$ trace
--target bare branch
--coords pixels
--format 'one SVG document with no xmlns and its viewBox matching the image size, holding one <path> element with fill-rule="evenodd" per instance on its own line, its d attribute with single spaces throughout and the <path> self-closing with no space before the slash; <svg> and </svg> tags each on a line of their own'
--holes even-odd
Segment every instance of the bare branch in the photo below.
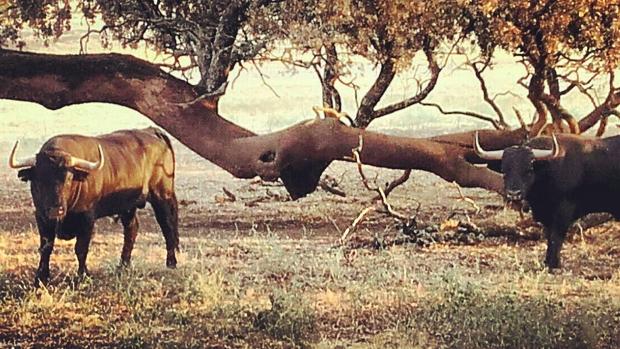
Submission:
<svg viewBox="0 0 620 349">
<path fill-rule="evenodd" d="M 253 60 L 251 60 L 251 61 L 259 75 L 263 84 L 270 89 L 273 94 L 277 97 L 280 98 L 280 96 L 274 88 L 266 81 L 265 76 L 262 72 L 260 68 L 257 63 Z"/>
<path fill-rule="evenodd" d="M 483 94 L 483 98 L 486 103 L 490 106 L 498 117 L 498 121 L 505 129 L 507 126 L 504 116 L 501 110 L 495 102 L 494 98 L 490 98 L 486 82 L 482 75 L 483 71 L 489 66 L 490 62 L 490 57 L 487 57 L 484 62 L 468 62 L 473 70 L 476 77 L 479 82 L 481 90 Z M 478 64 L 482 63 L 482 68 L 478 68 Z"/>
<path fill-rule="evenodd" d="M 609 117 L 607 116 L 605 116 L 601 118 L 599 122 L 599 126 L 596 133 L 596 137 L 600 137 L 603 136 L 607 126 Z"/>
<path fill-rule="evenodd" d="M 412 171 L 413 170 L 409 169 L 403 172 L 401 176 L 400 176 L 394 180 L 387 184 L 384 190 L 385 195 L 387 196 L 397 187 L 405 183 L 410 177 Z M 379 199 L 378 195 L 375 199 L 375 200 Z"/>
<path fill-rule="evenodd" d="M 615 76 L 613 72 L 609 72 L 609 87 L 608 94 L 604 102 L 587 115 L 579 121 L 579 126 L 582 131 L 584 131 L 592 127 L 602 118 L 610 114 L 616 115 L 613 111 L 620 105 L 620 89 L 616 88 L 614 84 L 614 80 Z"/>
<path fill-rule="evenodd" d="M 459 194 L 460 198 L 459 200 L 465 201 L 466 202 L 470 204 L 475 210 L 475 214 L 478 214 L 481 210 L 481 209 L 475 202 L 475 201 L 470 198 L 466 197 L 462 192 L 461 188 L 456 181 L 453 181 L 452 183 L 456 188 Z"/>
<path fill-rule="evenodd" d="M 513 92 L 508 90 L 508 91 L 497 93 L 490 99 L 494 102 L 497 98 L 510 95 L 511 96 L 518 98 L 522 98 L 523 97 Z"/>
<path fill-rule="evenodd" d="M 87 25 L 87 32 L 83 35 L 80 38 L 80 47 L 79 54 L 86 54 L 87 52 L 87 48 L 90 38 L 91 34 L 98 34 L 100 35 L 110 28 L 106 25 L 102 26 L 100 30 L 91 29 L 90 24 L 88 21 L 86 21 Z"/>
<path fill-rule="evenodd" d="M 449 115 L 462 115 L 471 117 L 491 123 L 497 130 L 505 129 L 505 126 L 503 125 L 497 120 L 492 117 L 486 116 L 475 112 L 467 111 L 446 111 L 439 105 L 435 103 L 425 102 L 421 102 L 418 104 L 425 106 L 429 106 L 434 107 L 439 110 L 442 114 Z"/>
<path fill-rule="evenodd" d="M 373 118 L 378 118 L 408 107 L 415 104 L 419 103 L 425 99 L 435 87 L 439 77 L 441 70 L 430 48 L 425 48 L 424 51 L 428 64 L 428 68 L 431 74 L 431 76 L 425 87 L 419 91 L 416 95 L 401 101 L 376 110 L 372 114 Z"/>
<path fill-rule="evenodd" d="M 373 205 L 368 207 L 364 208 L 360 213 L 354 220 L 350 226 L 346 228 L 346 229 L 343 233 L 340 238 L 340 244 L 343 245 L 346 241 L 347 237 L 353 232 L 354 232 L 359 224 L 364 218 L 367 214 L 376 209 Z"/>
<path fill-rule="evenodd" d="M 391 217 L 393 217 L 405 224 L 410 224 L 415 217 L 408 217 L 394 210 L 390 203 L 388 202 L 387 195 L 383 189 L 375 184 L 371 184 L 363 170 L 363 166 L 360 155 L 363 149 L 363 137 L 360 133 L 358 147 L 352 149 L 353 158 L 355 159 L 360 177 L 365 188 L 371 191 L 378 192 L 380 200 L 375 202 L 380 202 L 383 209 L 382 211 Z M 378 210 L 376 206 L 369 206 L 362 210 L 360 213 L 350 226 L 345 230 L 340 239 L 340 243 L 343 244 L 346 242 L 346 238 L 352 233 L 363 219 L 369 212 Z"/>
<path fill-rule="evenodd" d="M 335 179 L 328 175 L 326 175 L 320 180 L 319 184 L 320 188 L 321 188 L 325 191 L 338 196 L 342 197 L 346 197 L 346 193 L 342 190 L 337 187 L 339 184 Z"/>
<path fill-rule="evenodd" d="M 528 127 L 523 118 L 519 110 L 515 107 L 513 107 L 516 117 L 518 120 L 520 124 L 522 129 L 527 130 L 528 130 Z"/>
</svg>

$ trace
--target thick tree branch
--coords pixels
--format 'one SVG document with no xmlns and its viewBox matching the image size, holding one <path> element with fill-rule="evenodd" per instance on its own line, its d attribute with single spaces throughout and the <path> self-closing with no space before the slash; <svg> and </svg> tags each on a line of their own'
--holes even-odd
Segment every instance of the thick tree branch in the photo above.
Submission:
<svg viewBox="0 0 620 349">
<path fill-rule="evenodd" d="M 609 87 L 608 94 L 604 102 L 597 107 L 591 112 L 579 121 L 579 126 L 582 131 L 586 131 L 592 127 L 600 120 L 610 114 L 614 114 L 615 110 L 620 104 L 620 89 L 615 87 L 614 82 L 615 76 L 613 72 L 609 72 Z"/>
<path fill-rule="evenodd" d="M 155 65 L 130 56 L 116 54 L 96 55 L 68 55 L 60 56 L 0 50 L 0 98 L 35 102 L 54 110 L 72 104 L 95 102 L 106 102 L 125 106 L 142 113 L 197 153 L 239 178 L 261 177 L 266 180 L 281 178 L 293 198 L 301 197 L 316 189 L 321 174 L 331 161 L 343 159 L 357 146 L 359 137 L 363 136 L 365 145 L 359 156 L 365 164 L 396 169 L 418 169 L 432 172 L 448 181 L 455 181 L 464 187 L 481 187 L 496 191 L 502 191 L 503 181 L 498 174 L 485 168 L 473 166 L 471 162 L 480 162 L 471 149 L 473 134 L 458 134 L 435 139 L 421 139 L 391 136 L 349 127 L 334 119 L 312 120 L 303 122 L 278 132 L 259 136 L 224 119 L 204 102 L 182 105 L 178 104 L 195 99 L 199 94 L 193 86 L 162 71 Z M 496 149 L 520 142 L 512 132 L 481 132 L 481 142 L 487 149 Z"/>
<path fill-rule="evenodd" d="M 428 64 L 428 68 L 431 74 L 431 76 L 425 87 L 416 94 L 416 95 L 401 101 L 387 106 L 374 111 L 372 115 L 374 119 L 387 115 L 415 104 L 419 103 L 425 99 L 435 87 L 439 77 L 441 70 L 430 48 L 426 48 L 424 51 Z"/>
<path fill-rule="evenodd" d="M 355 118 L 356 124 L 363 128 L 367 127 L 374 118 L 374 111 L 376 106 L 387 90 L 394 78 L 396 74 L 394 63 L 389 57 L 382 63 L 378 77 L 362 99 L 358 109 L 356 119 Z"/>
</svg>

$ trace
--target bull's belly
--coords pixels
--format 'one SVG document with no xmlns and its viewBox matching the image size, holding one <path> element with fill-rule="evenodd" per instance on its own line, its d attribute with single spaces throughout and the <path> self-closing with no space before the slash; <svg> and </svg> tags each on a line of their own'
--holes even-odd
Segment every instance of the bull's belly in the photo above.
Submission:
<svg viewBox="0 0 620 349">
<path fill-rule="evenodd" d="M 116 215 L 124 213 L 134 208 L 138 207 L 143 208 L 146 203 L 146 199 L 141 190 L 127 190 L 105 196 L 95 205 L 94 212 L 88 210 L 81 212 L 69 212 L 56 230 L 56 237 L 63 240 L 69 240 L 74 238 L 84 232 L 85 228 L 89 226 L 89 220 L 103 217 Z"/>
<path fill-rule="evenodd" d="M 62 240 L 70 240 L 76 237 L 77 236 L 75 232 L 69 229 L 62 229 L 58 231 L 57 230 L 56 237 Z"/>
<path fill-rule="evenodd" d="M 591 191 L 584 195 L 573 197 L 565 200 L 574 204 L 573 209 L 570 211 L 568 219 L 572 222 L 585 216 L 594 213 L 609 213 L 616 219 L 620 219 L 620 193 L 616 193 L 612 191 L 603 194 L 597 191 Z M 548 201 L 530 202 L 534 219 L 547 227 L 554 223 L 559 213 L 558 200 L 552 202 Z"/>
<path fill-rule="evenodd" d="M 62 240 L 69 240 L 75 238 L 78 234 L 82 233 L 88 225 L 87 213 L 76 213 L 70 212 L 66 216 L 61 223 L 59 228 L 56 231 L 56 237 Z"/>
<path fill-rule="evenodd" d="M 95 210 L 95 214 L 96 218 L 121 214 L 136 207 L 143 208 L 146 203 L 146 197 L 141 189 L 124 189 L 104 196 L 97 204 Z"/>
</svg>

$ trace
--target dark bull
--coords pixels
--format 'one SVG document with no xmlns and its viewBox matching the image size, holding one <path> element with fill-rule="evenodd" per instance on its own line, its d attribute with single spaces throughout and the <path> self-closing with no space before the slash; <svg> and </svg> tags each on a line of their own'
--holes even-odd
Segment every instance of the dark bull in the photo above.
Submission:
<svg viewBox="0 0 620 349">
<path fill-rule="evenodd" d="M 89 137 L 78 135 L 61 135 L 49 139 L 34 157 L 19 161 L 15 158 L 18 142 L 14 146 L 9 158 L 9 166 L 18 170 L 19 179 L 30 182 L 35 212 L 40 238 L 40 261 L 34 282 L 47 282 L 49 275 L 49 261 L 56 238 L 65 239 L 76 238 L 75 251 L 78 262 L 78 275 L 87 274 L 86 260 L 95 220 L 101 217 L 119 215 L 124 229 L 124 242 L 121 258 L 122 265 L 129 264 L 138 229 L 137 208 L 144 208 L 147 201 L 151 204 L 166 241 L 167 255 L 166 263 L 168 267 L 176 267 L 175 252 L 178 248 L 178 208 L 174 188 L 175 160 L 170 141 L 166 135 L 157 129 L 150 128 L 142 130 L 126 130 L 96 137 Z"/>
<path fill-rule="evenodd" d="M 474 148 L 479 157 L 488 160 L 501 160 L 501 170 L 503 174 L 506 198 L 511 201 L 525 201 L 529 204 L 535 220 L 543 224 L 547 240 L 547 249 L 545 263 L 549 268 L 560 268 L 560 251 L 568 229 L 576 220 L 590 213 L 599 212 L 610 212 L 616 219 L 620 218 L 620 135 L 603 139 L 593 139 L 572 135 L 565 135 L 535 138 L 522 145 L 513 146 L 503 150 L 487 151 L 481 148 L 477 132 L 474 139 Z"/>
</svg>

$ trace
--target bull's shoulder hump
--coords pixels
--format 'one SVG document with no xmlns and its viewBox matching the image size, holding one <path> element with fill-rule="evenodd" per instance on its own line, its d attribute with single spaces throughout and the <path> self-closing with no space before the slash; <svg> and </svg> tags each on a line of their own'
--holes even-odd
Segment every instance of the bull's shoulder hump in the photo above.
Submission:
<svg viewBox="0 0 620 349">
<path fill-rule="evenodd" d="M 120 147 L 124 148 L 129 147 L 136 147 L 144 149 L 156 147 L 155 148 L 163 147 L 166 148 L 170 147 L 169 141 L 165 135 L 159 131 L 155 132 L 149 129 L 137 129 L 133 130 L 122 130 L 96 137 L 104 146 L 113 147 Z"/>
<path fill-rule="evenodd" d="M 49 148 L 61 148 L 68 145 L 72 145 L 78 143 L 83 143 L 86 141 L 92 141 L 93 137 L 83 135 L 75 134 L 62 134 L 60 135 L 56 135 L 50 138 L 43 144 L 42 149 Z"/>
<path fill-rule="evenodd" d="M 119 130 L 109 133 L 97 136 L 97 138 L 106 139 L 113 138 L 117 138 L 130 137 L 128 138 L 137 137 L 145 137 L 152 136 L 159 137 L 160 134 L 165 134 L 160 129 L 153 127 L 149 127 L 142 129 L 131 129 Z"/>
</svg>

